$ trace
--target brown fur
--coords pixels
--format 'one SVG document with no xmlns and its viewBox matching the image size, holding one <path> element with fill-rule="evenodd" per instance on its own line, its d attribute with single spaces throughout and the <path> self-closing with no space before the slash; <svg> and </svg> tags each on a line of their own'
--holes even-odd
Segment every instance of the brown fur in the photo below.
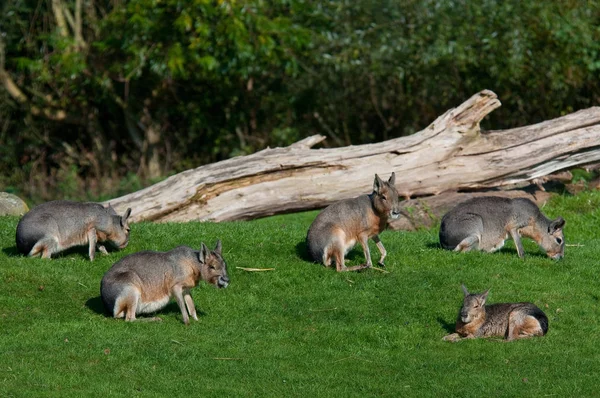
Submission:
<svg viewBox="0 0 600 398">
<path fill-rule="evenodd" d="M 372 267 L 372 262 L 368 242 L 371 237 L 376 244 L 381 254 L 379 265 L 384 267 L 384 260 L 387 253 L 378 235 L 387 227 L 388 218 L 397 218 L 400 213 L 398 194 L 395 185 L 395 173 L 385 182 L 375 175 L 373 191 L 370 195 L 365 195 L 335 203 L 323 210 L 310 226 L 306 240 L 309 253 L 314 261 L 321 262 L 328 267 L 335 261 L 337 271 L 352 271 Z M 361 243 L 366 263 L 360 266 L 346 267 L 345 262 L 345 254 L 357 243 Z"/>
<path fill-rule="evenodd" d="M 443 340 L 456 341 L 461 338 L 496 337 L 502 337 L 509 341 L 516 339 L 545 335 L 548 329 L 548 320 L 543 311 L 533 304 L 525 302 L 517 303 L 502 303 L 490 305 L 485 305 L 489 290 L 481 294 L 470 294 L 463 284 L 464 300 L 458 316 L 455 329 L 456 333 L 445 336 Z"/>
<path fill-rule="evenodd" d="M 532 201 L 522 198 L 507 198 L 491 196 L 473 198 L 457 205 L 442 217 L 439 236 L 442 247 L 448 250 L 462 251 L 479 250 L 490 252 L 500 249 L 508 238 L 513 239 L 519 258 L 525 255 L 520 236 L 528 237 L 536 241 L 541 248 L 553 259 L 561 259 L 564 254 L 564 238 L 563 229 L 566 221 L 561 217 L 552 220 L 547 218 Z"/>
<path fill-rule="evenodd" d="M 36 206 L 19 221 L 16 233 L 16 239 L 17 247 L 20 252 L 29 256 L 36 256 L 41 255 L 42 258 L 50 258 L 55 254 L 72 247 L 87 245 L 90 260 L 94 260 L 96 248 L 104 254 L 108 254 L 104 245 L 109 244 L 120 250 L 128 245 L 130 230 L 128 220 L 132 210 L 128 208 L 123 216 L 119 216 L 111 206 L 105 207 L 97 203 L 83 203 L 68 201 L 53 201 Z"/>
<path fill-rule="evenodd" d="M 104 275 L 101 285 L 101 295 L 105 308 L 116 318 L 124 317 L 128 321 L 136 321 L 136 314 L 149 313 L 154 312 L 166 306 L 171 298 L 175 297 L 182 314 L 184 323 L 189 324 L 189 316 L 197 320 L 197 315 L 190 291 L 194 287 L 202 280 L 219 287 L 226 287 L 229 282 L 226 264 L 221 255 L 221 244 L 219 240 L 215 249 L 211 251 L 202 243 L 200 251 L 194 250 L 186 246 L 181 246 L 168 252 L 139 252 L 126 257 L 114 264 L 112 268 Z"/>
</svg>

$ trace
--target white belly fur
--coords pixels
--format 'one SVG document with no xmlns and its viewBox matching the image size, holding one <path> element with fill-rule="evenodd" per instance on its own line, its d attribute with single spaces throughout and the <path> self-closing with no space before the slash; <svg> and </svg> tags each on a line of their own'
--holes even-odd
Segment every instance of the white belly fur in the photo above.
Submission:
<svg viewBox="0 0 600 398">
<path fill-rule="evenodd" d="M 141 298 L 137 305 L 136 314 L 149 313 L 155 312 L 165 307 L 169 303 L 170 297 L 168 296 L 164 296 L 158 300 L 147 302 L 142 302 Z"/>
<path fill-rule="evenodd" d="M 345 246 L 344 249 L 344 255 L 347 255 L 350 250 L 355 246 L 356 242 L 356 240 L 352 239 L 348 241 L 347 241 Z"/>
</svg>

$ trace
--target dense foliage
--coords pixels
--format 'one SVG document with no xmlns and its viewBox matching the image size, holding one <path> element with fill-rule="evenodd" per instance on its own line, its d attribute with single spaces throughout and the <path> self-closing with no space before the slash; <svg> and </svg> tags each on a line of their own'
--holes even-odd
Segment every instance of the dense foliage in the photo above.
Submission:
<svg viewBox="0 0 600 398">
<path fill-rule="evenodd" d="M 99 198 L 118 194 L 177 171 L 271 146 L 284 145 L 317 132 L 328 136 L 327 145 L 361 144 L 409 134 L 422 128 L 447 109 L 485 88 L 495 91 L 504 105 L 490 116 L 487 127 L 506 128 L 537 122 L 597 104 L 599 95 L 600 40 L 600 2 L 563 0 L 550 2 L 485 0 L 478 2 L 460 0 L 378 1 L 355 0 L 310 2 L 299 0 L 278 1 L 80 0 L 12 0 L 0 7 L 0 188 L 20 192 L 31 202 L 62 196 Z"/>
</svg>

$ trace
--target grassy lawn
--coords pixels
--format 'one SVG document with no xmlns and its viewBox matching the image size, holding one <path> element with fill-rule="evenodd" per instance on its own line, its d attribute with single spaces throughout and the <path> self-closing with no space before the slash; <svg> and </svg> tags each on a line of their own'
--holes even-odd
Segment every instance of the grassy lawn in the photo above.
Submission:
<svg viewBox="0 0 600 398">
<path fill-rule="evenodd" d="M 410 233 L 387 231 L 380 236 L 388 252 L 387 273 L 370 270 L 359 273 L 337 273 L 306 260 L 304 242 L 306 232 L 317 212 L 280 216 L 250 222 L 166 224 L 134 223 L 130 245 L 125 250 L 88 261 L 85 249 L 73 251 L 52 260 L 31 259 L 17 255 L 14 240 L 17 218 L 0 218 L 0 396 L 212 396 L 339 397 L 392 396 L 597 396 L 597 380 L 600 369 L 600 290 L 598 260 L 600 256 L 600 192 L 585 192 L 577 196 L 555 198 L 543 211 L 550 217 L 561 215 L 567 220 L 565 235 L 568 246 L 563 260 L 556 262 L 546 257 L 533 241 L 525 240 L 526 259 L 519 259 L 511 241 L 499 253 L 453 253 L 438 248 L 437 229 Z M 164 320 L 156 323 L 130 323 L 105 317 L 99 295 L 100 280 L 105 271 L 121 257 L 144 249 L 167 250 L 183 244 L 198 248 L 203 240 L 211 249 L 220 237 L 231 280 L 229 288 L 218 290 L 203 283 L 192 292 L 201 320 L 186 327 L 174 301 L 158 315 Z M 549 333 L 545 337 L 506 343 L 499 340 L 474 340 L 450 343 L 440 340 L 452 330 L 462 299 L 461 282 L 476 293 L 491 287 L 488 303 L 531 300 L 549 315 Z M 347 256 L 353 266 L 364 261 L 360 245 Z M 274 272 L 246 272 L 236 267 L 275 267 Z M 374 244 L 370 245 L 375 260 L 380 257 Z"/>
</svg>

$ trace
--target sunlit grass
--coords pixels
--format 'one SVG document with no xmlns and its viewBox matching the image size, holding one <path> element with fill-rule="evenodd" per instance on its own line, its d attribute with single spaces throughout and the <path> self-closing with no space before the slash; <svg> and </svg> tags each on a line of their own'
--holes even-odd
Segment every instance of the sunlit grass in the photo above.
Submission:
<svg viewBox="0 0 600 398">
<path fill-rule="evenodd" d="M 525 241 L 526 259 L 519 259 L 511 241 L 499 254 L 445 252 L 438 247 L 437 230 L 414 232 L 384 232 L 381 238 L 388 252 L 386 273 L 370 270 L 359 273 L 337 273 L 305 260 L 304 237 L 317 211 L 237 223 L 134 224 L 131 243 L 125 250 L 88 261 L 85 248 L 49 261 L 18 256 L 14 241 L 16 218 L 0 218 L 0 349 L 0 395 L 5 396 L 307 396 L 531 396 L 536 395 L 591 396 L 597 393 L 596 380 L 600 369 L 599 284 L 598 280 L 600 193 L 585 192 L 575 197 L 557 197 L 543 211 L 551 217 L 562 215 L 567 221 L 565 234 L 568 246 L 563 261 L 548 260 L 533 241 Z M 213 248 L 217 238 L 222 239 L 224 256 L 229 265 L 230 287 L 219 290 L 204 284 L 192 291 L 201 320 L 186 327 L 174 302 L 159 314 L 162 323 L 129 323 L 105 317 L 98 293 L 101 276 L 117 259 L 140 250 L 167 250 L 182 244 L 198 248 L 201 241 Z M 462 297 L 461 282 L 473 292 L 491 288 L 489 302 L 532 301 L 546 312 L 551 323 L 547 337 L 507 343 L 496 340 L 473 340 L 451 344 L 440 339 L 452 329 Z M 353 265 L 364 261 L 359 246 L 348 257 Z M 246 272 L 236 267 L 276 268 L 266 272 Z M 378 250 L 371 244 L 372 255 L 378 259 Z"/>
</svg>

